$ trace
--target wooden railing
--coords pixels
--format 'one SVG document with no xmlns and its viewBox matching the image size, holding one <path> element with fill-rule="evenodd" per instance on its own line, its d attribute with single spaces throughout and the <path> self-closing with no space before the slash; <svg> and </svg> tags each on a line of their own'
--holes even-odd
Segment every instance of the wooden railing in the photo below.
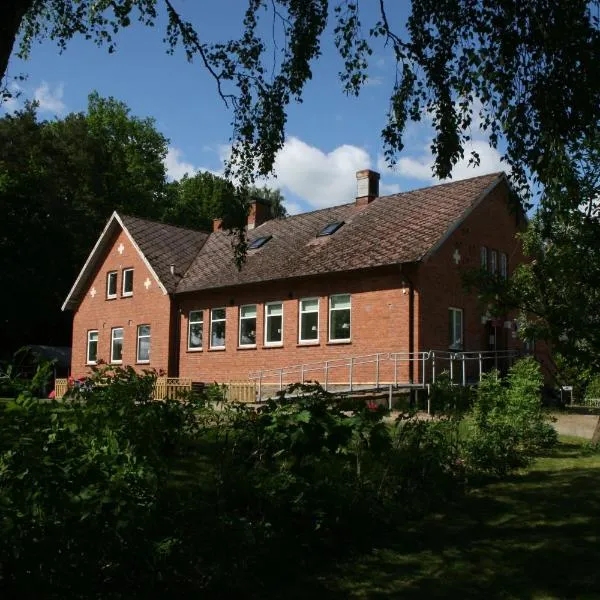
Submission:
<svg viewBox="0 0 600 600">
<path fill-rule="evenodd" d="M 255 382 L 243 381 L 231 382 L 224 384 L 225 388 L 225 399 L 230 402 L 253 403 L 257 401 L 256 386 Z"/>
</svg>

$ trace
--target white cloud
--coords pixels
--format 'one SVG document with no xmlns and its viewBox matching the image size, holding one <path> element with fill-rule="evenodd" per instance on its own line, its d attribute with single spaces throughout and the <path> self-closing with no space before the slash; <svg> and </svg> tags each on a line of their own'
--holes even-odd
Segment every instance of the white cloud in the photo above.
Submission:
<svg viewBox="0 0 600 600">
<path fill-rule="evenodd" d="M 371 162 L 368 152 L 362 148 L 351 145 L 342 145 L 327 153 L 292 136 L 286 142 L 283 148 L 277 155 L 274 167 L 276 179 L 269 181 L 270 185 L 280 187 L 291 192 L 305 201 L 313 208 L 321 208 L 352 201 L 356 193 L 356 171 L 370 167 Z M 288 210 L 292 211 L 292 207 L 288 205 Z"/>
<path fill-rule="evenodd" d="M 53 90 L 45 80 L 34 91 L 34 100 L 38 102 L 40 112 L 49 112 L 60 115 L 65 112 L 66 106 L 63 101 L 64 89 L 64 85 L 61 81 Z"/>
<path fill-rule="evenodd" d="M 12 113 L 18 110 L 21 106 L 19 96 L 22 92 L 22 88 L 15 82 L 11 82 L 8 86 L 8 90 L 11 95 L 10 97 L 6 97 L 0 96 L 0 109 L 7 113 Z"/>
<path fill-rule="evenodd" d="M 364 85 L 367 86 L 379 86 L 383 84 L 385 79 L 381 76 L 369 76 L 366 80 Z"/>
<path fill-rule="evenodd" d="M 456 164 L 452 171 L 452 180 L 458 180 L 507 169 L 507 165 L 501 161 L 501 156 L 499 152 L 490 146 L 488 142 L 481 140 L 476 140 L 465 147 L 465 157 Z M 424 181 L 438 181 L 432 170 L 434 160 L 427 146 L 424 153 L 419 156 L 400 157 L 393 169 L 388 167 L 383 156 L 379 156 L 377 164 L 380 171 Z M 478 166 L 469 165 L 470 154 L 473 150 L 479 154 L 480 162 Z"/>
<path fill-rule="evenodd" d="M 173 180 L 179 180 L 186 174 L 192 176 L 198 171 L 192 164 L 184 161 L 183 159 L 183 152 L 179 149 L 175 147 L 169 146 L 166 158 L 165 159 L 165 165 L 168 177 Z"/>
</svg>

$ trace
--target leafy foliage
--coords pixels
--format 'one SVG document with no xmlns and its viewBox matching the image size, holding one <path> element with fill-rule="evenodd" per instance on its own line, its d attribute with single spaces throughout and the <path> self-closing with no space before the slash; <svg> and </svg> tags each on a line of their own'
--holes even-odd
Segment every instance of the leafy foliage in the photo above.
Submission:
<svg viewBox="0 0 600 600">
<path fill-rule="evenodd" d="M 550 447 L 557 442 L 557 435 L 542 409 L 541 392 L 543 381 L 539 366 L 533 358 L 529 357 L 516 362 L 511 368 L 505 381 L 501 380 L 498 373 L 493 371 L 484 376 L 478 387 L 475 401 L 473 406 L 471 427 L 465 445 L 469 466 L 477 470 L 502 475 L 516 468 L 528 464 L 536 453 L 542 448 Z"/>
</svg>

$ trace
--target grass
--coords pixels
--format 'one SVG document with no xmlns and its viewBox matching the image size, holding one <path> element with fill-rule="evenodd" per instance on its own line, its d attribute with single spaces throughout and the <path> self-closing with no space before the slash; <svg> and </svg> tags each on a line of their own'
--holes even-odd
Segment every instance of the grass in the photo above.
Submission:
<svg viewBox="0 0 600 600">
<path fill-rule="evenodd" d="M 280 597 L 298 598 L 305 597 L 337 599 L 348 598 L 401 598 L 410 599 L 433 598 L 478 599 L 482 598 L 523 599 L 600 599 L 600 453 L 590 454 L 580 439 L 561 438 L 561 444 L 546 456 L 540 457 L 531 468 L 507 479 L 479 485 L 444 515 L 433 515 L 397 534 L 367 553 L 357 555 L 325 572 L 308 576 L 303 582 L 295 582 L 293 590 Z"/>
</svg>

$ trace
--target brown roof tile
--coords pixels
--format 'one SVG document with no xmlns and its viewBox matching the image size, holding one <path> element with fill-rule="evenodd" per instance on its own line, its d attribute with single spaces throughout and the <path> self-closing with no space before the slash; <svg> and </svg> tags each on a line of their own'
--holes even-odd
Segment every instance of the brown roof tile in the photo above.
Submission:
<svg viewBox="0 0 600 600">
<path fill-rule="evenodd" d="M 174 226 L 125 215 L 119 215 L 123 223 L 169 293 L 174 292 L 180 280 L 209 237 L 209 233 Z M 175 275 L 171 274 L 170 265 L 174 265 Z"/>
<path fill-rule="evenodd" d="M 177 286 L 177 293 L 327 273 L 418 261 L 441 240 L 454 225 L 459 222 L 480 198 L 504 177 L 501 172 L 469 179 L 378 198 L 368 205 L 360 207 L 353 203 L 266 222 L 249 233 L 249 241 L 271 234 L 272 238 L 259 249 L 249 252 L 245 263 L 239 272 L 234 264 L 231 239 L 224 231 L 210 234 Z M 326 225 L 336 221 L 345 221 L 344 225 L 331 236 L 318 238 L 318 233 Z"/>
</svg>

